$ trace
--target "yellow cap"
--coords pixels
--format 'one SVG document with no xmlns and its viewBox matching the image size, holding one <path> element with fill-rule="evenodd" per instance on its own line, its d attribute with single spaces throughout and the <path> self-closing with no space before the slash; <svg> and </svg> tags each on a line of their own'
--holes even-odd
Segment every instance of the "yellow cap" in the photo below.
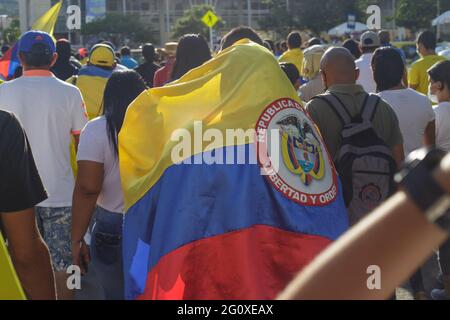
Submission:
<svg viewBox="0 0 450 320">
<path fill-rule="evenodd" d="M 105 67 L 110 67 L 114 66 L 115 60 L 115 54 L 111 47 L 105 44 L 96 44 L 91 50 L 89 56 L 89 63 L 93 64 L 93 65 Z"/>
</svg>

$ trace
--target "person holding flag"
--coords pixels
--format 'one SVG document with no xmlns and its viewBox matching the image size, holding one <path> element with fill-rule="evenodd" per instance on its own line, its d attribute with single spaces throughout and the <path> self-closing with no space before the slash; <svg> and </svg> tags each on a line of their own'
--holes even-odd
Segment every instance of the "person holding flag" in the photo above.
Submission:
<svg viewBox="0 0 450 320">
<path fill-rule="evenodd" d="M 274 299 L 303 267 L 348 229 L 348 219 L 336 171 L 318 130 L 301 105 L 297 95 L 272 54 L 263 47 L 240 36 L 237 30 L 225 36 L 236 41 L 223 41 L 231 44 L 214 58 L 167 86 L 143 92 L 129 107 L 118 139 L 120 168 L 126 210 L 123 229 L 125 299 Z M 237 134 L 230 139 L 223 139 L 227 132 Z"/>
</svg>

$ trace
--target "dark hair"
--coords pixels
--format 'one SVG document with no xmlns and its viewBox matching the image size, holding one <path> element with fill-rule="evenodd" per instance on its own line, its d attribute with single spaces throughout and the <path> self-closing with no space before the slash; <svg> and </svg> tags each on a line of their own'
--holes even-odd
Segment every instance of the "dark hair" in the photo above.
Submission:
<svg viewBox="0 0 450 320">
<path fill-rule="evenodd" d="M 264 41 L 265 45 L 267 43 L 269 46 L 271 51 L 275 54 L 276 49 L 275 48 L 275 44 L 273 40 L 269 39 L 265 39 Z"/>
<path fill-rule="evenodd" d="M 142 54 L 144 58 L 147 62 L 153 62 L 155 59 L 155 55 L 156 55 L 155 51 L 155 47 L 151 43 L 147 43 L 142 46 Z"/>
<path fill-rule="evenodd" d="M 352 39 L 348 39 L 343 43 L 343 47 L 349 50 L 355 59 L 355 60 L 360 58 L 361 54 L 361 53 L 358 42 Z"/>
<path fill-rule="evenodd" d="M 259 35 L 257 34 L 255 30 L 249 27 L 244 26 L 240 26 L 233 29 L 227 34 L 224 37 L 222 41 L 222 47 L 221 45 L 222 50 L 223 50 L 231 46 L 239 40 L 247 38 L 254 42 L 258 44 L 263 45 L 263 41 Z"/>
<path fill-rule="evenodd" d="M 287 38 L 288 47 L 292 49 L 299 48 L 301 47 L 302 43 L 302 38 L 299 32 L 298 31 L 294 31 L 289 34 Z"/>
<path fill-rule="evenodd" d="M 300 77 L 299 71 L 295 65 L 291 63 L 281 63 L 279 64 L 281 68 L 287 76 L 294 86 Z"/>
<path fill-rule="evenodd" d="M 189 71 L 201 65 L 207 61 L 211 59 L 211 55 L 210 50 L 208 44 L 206 40 L 202 35 L 198 34 L 186 34 L 179 39 L 176 54 L 176 60 L 173 69 L 171 77 L 171 81 L 176 80 L 180 78 Z"/>
<path fill-rule="evenodd" d="M 287 51 L 288 47 L 287 45 L 287 41 L 281 41 L 280 46 L 281 50 L 283 51 Z"/>
<path fill-rule="evenodd" d="M 420 44 L 421 44 L 428 50 L 435 50 L 436 46 L 436 37 L 434 33 L 430 31 L 425 31 L 421 33 L 420 33 L 417 39 L 417 43 Z"/>
<path fill-rule="evenodd" d="M 10 46 L 8 45 L 3 45 L 1 48 L 1 53 L 4 54 L 10 49 Z"/>
<path fill-rule="evenodd" d="M 125 46 L 121 48 L 120 52 L 122 56 L 127 56 L 131 55 L 131 52 L 129 47 Z"/>
<path fill-rule="evenodd" d="M 390 89 L 400 84 L 404 75 L 405 67 L 403 60 L 399 52 L 394 48 L 386 47 L 378 48 L 374 53 L 372 60 L 372 67 L 374 79 L 376 83 L 378 92 Z"/>
<path fill-rule="evenodd" d="M 53 57 L 53 55 L 51 54 L 39 53 L 25 52 L 21 52 L 20 54 L 24 60 L 27 66 L 33 67 L 35 68 L 46 67 L 50 67 L 51 61 Z"/>
<path fill-rule="evenodd" d="M 127 108 L 132 101 L 146 89 L 144 81 L 140 75 L 135 70 L 114 71 L 106 84 L 103 96 L 103 101 L 104 113 L 107 123 L 107 129 L 109 141 L 113 146 L 117 155 L 118 153 L 118 146 L 117 137 L 121 129 Z"/>
<path fill-rule="evenodd" d="M 65 39 L 61 39 L 56 42 L 56 51 L 58 54 L 58 60 L 67 62 L 70 60 L 71 54 L 71 45 L 69 41 Z"/>
<path fill-rule="evenodd" d="M 428 74 L 433 81 L 440 82 L 447 86 L 448 89 L 450 89 L 450 61 L 441 61 L 432 66 L 428 71 Z"/>
<path fill-rule="evenodd" d="M 322 43 L 321 39 L 314 37 L 310 39 L 309 39 L 308 43 L 308 47 L 311 47 L 315 45 L 321 45 Z"/>
</svg>

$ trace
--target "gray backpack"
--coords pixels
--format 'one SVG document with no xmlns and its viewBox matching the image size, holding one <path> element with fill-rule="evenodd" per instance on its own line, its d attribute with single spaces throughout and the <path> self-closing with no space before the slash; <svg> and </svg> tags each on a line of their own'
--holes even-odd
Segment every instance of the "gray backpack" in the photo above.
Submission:
<svg viewBox="0 0 450 320">
<path fill-rule="evenodd" d="M 345 202 L 349 212 L 351 225 L 355 224 L 394 193 L 395 189 L 394 176 L 397 170 L 396 164 L 390 149 L 374 130 L 372 124 L 380 99 L 377 95 L 367 95 L 360 115 L 352 117 L 342 102 L 336 95 L 326 94 L 315 97 L 326 102 L 334 111 L 342 123 L 343 127 L 341 134 L 342 142 L 334 160 L 336 168 L 340 176 Z"/>
</svg>

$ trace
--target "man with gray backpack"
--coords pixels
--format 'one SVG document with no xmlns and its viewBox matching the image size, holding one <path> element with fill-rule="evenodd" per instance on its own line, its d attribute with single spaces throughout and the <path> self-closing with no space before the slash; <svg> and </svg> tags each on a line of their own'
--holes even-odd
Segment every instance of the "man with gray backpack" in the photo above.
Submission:
<svg viewBox="0 0 450 320">
<path fill-rule="evenodd" d="M 331 48 L 324 55 L 321 61 L 321 69 L 322 79 L 327 90 L 324 94 L 318 96 L 308 103 L 306 108 L 320 130 L 340 177 L 344 196 L 348 210 L 351 225 L 355 224 L 376 207 L 383 202 L 395 192 L 394 175 L 404 160 L 403 140 L 396 114 L 388 104 L 377 96 L 366 93 L 362 87 L 356 84 L 359 73 L 351 54 L 346 48 Z"/>
</svg>

